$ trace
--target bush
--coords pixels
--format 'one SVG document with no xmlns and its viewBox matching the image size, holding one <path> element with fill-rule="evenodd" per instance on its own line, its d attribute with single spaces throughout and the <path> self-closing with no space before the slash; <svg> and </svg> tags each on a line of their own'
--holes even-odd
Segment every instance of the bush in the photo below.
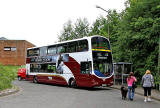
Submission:
<svg viewBox="0 0 160 108">
<path fill-rule="evenodd" d="M 5 89 L 13 87 L 12 86 L 12 81 L 16 79 L 15 78 L 17 77 L 17 68 L 18 70 L 19 66 L 3 66 L 1 63 L 0 66 L 0 90 L 4 90 Z"/>
</svg>

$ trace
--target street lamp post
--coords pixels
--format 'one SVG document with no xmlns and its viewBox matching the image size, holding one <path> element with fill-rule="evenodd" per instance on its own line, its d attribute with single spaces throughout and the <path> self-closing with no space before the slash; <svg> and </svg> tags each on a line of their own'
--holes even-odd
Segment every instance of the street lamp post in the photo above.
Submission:
<svg viewBox="0 0 160 108">
<path fill-rule="evenodd" d="M 110 15 L 108 11 L 101 7 L 97 5 L 96 4 L 96 8 L 98 8 L 106 12 L 107 12 L 108 15 L 107 16 L 109 20 L 109 15 Z M 109 21 L 108 24 L 108 39 L 110 39 L 109 26 Z"/>
<path fill-rule="evenodd" d="M 160 34 L 159 37 L 159 48 L 158 61 L 158 72 L 160 76 Z"/>
</svg>

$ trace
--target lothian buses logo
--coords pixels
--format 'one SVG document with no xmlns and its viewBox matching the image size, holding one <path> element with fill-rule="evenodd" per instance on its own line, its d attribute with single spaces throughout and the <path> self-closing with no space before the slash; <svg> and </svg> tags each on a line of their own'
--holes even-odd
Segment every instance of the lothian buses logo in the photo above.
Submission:
<svg viewBox="0 0 160 108">
<path fill-rule="evenodd" d="M 59 57 L 59 55 L 54 55 L 56 56 L 46 56 L 36 57 L 32 57 L 31 59 L 31 63 L 45 63 L 49 62 L 56 63 Z M 69 60 L 69 54 L 64 54 L 60 55 L 62 56 L 64 62 L 68 62 Z"/>
<path fill-rule="evenodd" d="M 52 58 L 50 57 L 34 57 L 36 58 L 31 58 L 31 62 L 33 63 L 46 62 L 51 62 L 52 60 Z"/>
</svg>

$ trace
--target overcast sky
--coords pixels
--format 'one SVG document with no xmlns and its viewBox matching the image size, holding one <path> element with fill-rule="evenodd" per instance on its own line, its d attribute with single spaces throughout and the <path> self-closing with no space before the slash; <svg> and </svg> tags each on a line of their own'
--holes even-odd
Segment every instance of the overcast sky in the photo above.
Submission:
<svg viewBox="0 0 160 108">
<path fill-rule="evenodd" d="M 57 36 L 61 32 L 63 28 L 63 24 L 67 22 L 68 20 L 72 20 L 74 23 L 76 19 L 81 18 L 87 18 L 90 24 L 91 24 L 95 21 L 97 17 L 101 15 L 105 16 L 108 14 L 103 11 L 99 9 L 98 9 L 94 6 L 98 5 L 102 7 L 107 10 L 110 9 L 115 9 L 119 11 L 120 11 L 125 8 L 124 5 L 125 0 L 0 0 L 0 37 L 5 37 L 9 39 L 11 39 L 26 40 L 38 46 L 50 45 L 54 43 L 54 42 L 58 40 Z"/>
</svg>

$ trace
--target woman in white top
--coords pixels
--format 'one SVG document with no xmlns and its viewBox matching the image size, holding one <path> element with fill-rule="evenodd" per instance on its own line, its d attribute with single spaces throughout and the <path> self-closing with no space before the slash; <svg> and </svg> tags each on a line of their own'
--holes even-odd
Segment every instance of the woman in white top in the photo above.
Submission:
<svg viewBox="0 0 160 108">
<path fill-rule="evenodd" d="M 144 89 L 144 98 L 145 98 L 144 102 L 151 101 L 151 90 L 154 85 L 154 79 L 150 71 L 151 70 L 146 70 L 146 73 L 143 75 L 141 83 Z"/>
</svg>

